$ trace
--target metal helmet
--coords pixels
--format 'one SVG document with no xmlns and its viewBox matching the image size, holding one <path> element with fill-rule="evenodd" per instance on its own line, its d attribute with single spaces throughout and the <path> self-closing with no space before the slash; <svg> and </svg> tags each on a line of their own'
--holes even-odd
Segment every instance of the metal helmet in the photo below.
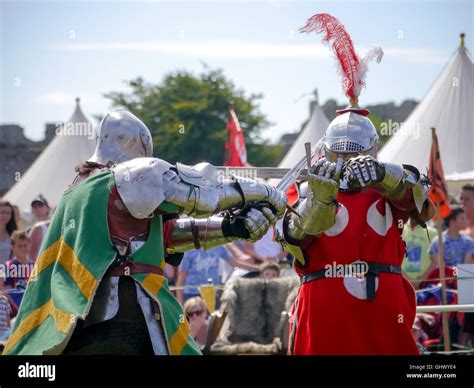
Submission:
<svg viewBox="0 0 474 388">
<path fill-rule="evenodd" d="M 335 162 L 340 154 L 346 159 L 356 154 L 371 155 L 375 157 L 377 152 L 377 146 L 379 138 L 375 128 L 371 120 L 367 117 L 368 111 L 359 109 L 353 109 L 349 108 L 340 112 L 336 118 L 329 124 L 324 137 L 324 145 L 326 158 Z"/>
<path fill-rule="evenodd" d="M 88 161 L 106 165 L 110 163 L 116 164 L 139 157 L 151 157 L 153 152 L 153 147 L 152 138 L 149 130 L 145 124 L 133 114 L 123 109 L 116 109 L 107 113 L 99 125 L 97 132 L 95 152 Z"/>
</svg>

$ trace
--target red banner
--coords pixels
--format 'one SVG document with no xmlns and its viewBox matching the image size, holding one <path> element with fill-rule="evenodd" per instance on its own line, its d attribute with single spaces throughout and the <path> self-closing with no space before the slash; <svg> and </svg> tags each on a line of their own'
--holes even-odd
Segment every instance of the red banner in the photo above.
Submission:
<svg viewBox="0 0 474 388">
<path fill-rule="evenodd" d="M 237 117 L 232 107 L 229 107 L 229 116 L 228 120 L 227 127 L 229 131 L 228 136 L 226 143 L 226 155 L 224 165 L 229 166 L 241 167 L 246 166 L 247 162 L 247 157 L 245 139 L 244 134 L 241 128 Z"/>
<path fill-rule="evenodd" d="M 430 194 L 429 192 L 429 197 L 436 205 L 437 201 L 436 197 L 438 197 L 440 206 L 440 211 L 442 218 L 447 217 L 451 212 L 449 204 L 449 199 L 447 185 L 445 179 L 440 156 L 440 152 L 436 132 L 434 128 L 432 128 L 432 146 L 430 156 L 429 178 L 432 184 Z"/>
</svg>

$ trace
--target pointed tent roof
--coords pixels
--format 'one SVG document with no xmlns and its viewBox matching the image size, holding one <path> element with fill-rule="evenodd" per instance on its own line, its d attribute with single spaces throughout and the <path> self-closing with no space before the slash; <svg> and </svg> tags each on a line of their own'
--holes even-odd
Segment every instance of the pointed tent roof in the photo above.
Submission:
<svg viewBox="0 0 474 388">
<path fill-rule="evenodd" d="M 304 127 L 296 140 L 280 163 L 278 167 L 287 168 L 292 168 L 305 154 L 304 143 L 309 142 L 313 145 L 317 143 L 324 135 L 329 123 L 329 121 L 316 100 L 310 102 L 310 116 Z"/>
<path fill-rule="evenodd" d="M 46 198 L 51 206 L 56 206 L 63 193 L 76 177 L 75 168 L 77 164 L 86 160 L 93 154 L 95 147 L 95 132 L 92 124 L 83 113 L 80 106 L 80 99 L 77 97 L 75 111 L 70 119 L 57 129 L 56 135 L 53 139 L 15 185 L 5 194 L 4 198 L 23 210 L 29 210 L 32 199 L 41 194 Z"/>
<path fill-rule="evenodd" d="M 436 127 L 444 172 L 446 176 L 463 173 L 474 170 L 474 159 L 473 155 L 474 143 L 474 65 L 469 52 L 464 46 L 464 34 L 461 34 L 461 44 L 442 73 L 427 94 L 396 133 L 379 152 L 379 159 L 386 162 L 411 164 L 418 168 L 420 172 L 425 173 L 429 164 L 429 160 L 431 145 L 431 127 Z"/>
</svg>

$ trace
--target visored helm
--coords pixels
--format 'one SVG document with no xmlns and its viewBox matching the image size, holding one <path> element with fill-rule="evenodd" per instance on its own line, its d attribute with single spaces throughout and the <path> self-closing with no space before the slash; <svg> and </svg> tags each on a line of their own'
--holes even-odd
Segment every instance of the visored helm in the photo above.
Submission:
<svg viewBox="0 0 474 388">
<path fill-rule="evenodd" d="M 133 114 L 123 109 L 116 109 L 107 113 L 99 125 L 97 132 L 95 152 L 88 161 L 102 164 L 100 165 L 116 164 L 139 157 L 151 157 L 153 152 L 152 138 L 149 130 L 145 124 Z"/>
<path fill-rule="evenodd" d="M 335 162 L 339 156 L 343 156 L 345 160 L 356 155 L 371 155 L 376 157 L 379 138 L 373 123 L 366 116 L 365 110 L 347 109 L 337 116 L 329 125 L 326 131 L 323 142 L 324 142 L 325 155 L 328 160 Z"/>
</svg>

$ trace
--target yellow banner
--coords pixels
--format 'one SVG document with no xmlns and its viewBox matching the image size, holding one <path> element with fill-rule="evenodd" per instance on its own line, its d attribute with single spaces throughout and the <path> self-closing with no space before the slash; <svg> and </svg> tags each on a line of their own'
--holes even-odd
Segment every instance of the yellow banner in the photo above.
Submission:
<svg viewBox="0 0 474 388">
<path fill-rule="evenodd" d="M 203 300 L 211 314 L 215 311 L 216 299 L 216 287 L 212 285 L 208 285 L 204 286 L 199 286 L 199 291 Z"/>
</svg>

